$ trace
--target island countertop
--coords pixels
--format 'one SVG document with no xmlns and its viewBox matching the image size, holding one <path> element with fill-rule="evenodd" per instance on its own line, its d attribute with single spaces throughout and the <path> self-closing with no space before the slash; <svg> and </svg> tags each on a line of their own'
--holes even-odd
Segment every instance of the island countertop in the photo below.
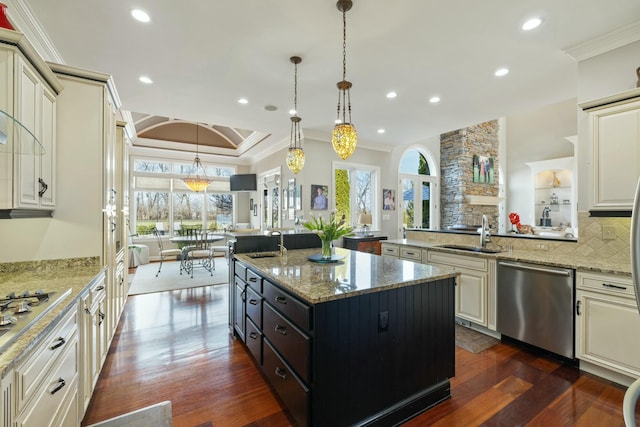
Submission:
<svg viewBox="0 0 640 427">
<path fill-rule="evenodd" d="M 385 257 L 336 247 L 336 255 L 345 257 L 334 263 L 319 263 L 311 261 L 307 257 L 320 253 L 320 248 L 312 249 L 290 250 L 283 258 L 278 255 L 254 258 L 255 254 L 234 254 L 237 259 L 309 303 L 314 304 L 374 292 L 458 276 L 453 269 L 438 267 L 389 257 Z"/>
</svg>

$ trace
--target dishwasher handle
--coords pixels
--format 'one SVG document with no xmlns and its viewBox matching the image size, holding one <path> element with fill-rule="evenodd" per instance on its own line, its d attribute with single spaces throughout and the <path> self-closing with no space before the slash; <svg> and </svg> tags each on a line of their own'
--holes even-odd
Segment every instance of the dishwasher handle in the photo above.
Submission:
<svg viewBox="0 0 640 427">
<path fill-rule="evenodd" d="M 534 266 L 530 265 L 526 265 L 508 262 L 500 261 L 498 264 L 502 266 L 507 267 L 525 270 L 541 272 L 551 274 L 558 275 L 566 277 L 571 277 L 573 271 L 562 269 L 554 269 Z"/>
</svg>

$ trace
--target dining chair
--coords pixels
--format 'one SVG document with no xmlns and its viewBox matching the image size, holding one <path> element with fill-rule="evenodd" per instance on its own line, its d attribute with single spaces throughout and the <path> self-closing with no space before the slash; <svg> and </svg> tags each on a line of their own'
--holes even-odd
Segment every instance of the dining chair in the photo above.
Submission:
<svg viewBox="0 0 640 427">
<path fill-rule="evenodd" d="M 157 278 L 160 273 L 165 258 L 180 256 L 182 256 L 183 252 L 181 249 L 164 249 L 162 239 L 159 231 L 157 228 L 153 230 L 157 240 L 160 258 L 160 264 L 156 276 Z M 180 274 L 182 274 L 183 264 L 181 260 L 180 270 Z"/>
<path fill-rule="evenodd" d="M 204 267 L 213 277 L 213 271 L 215 268 L 211 250 L 209 246 L 208 232 L 200 230 L 192 230 L 193 232 L 194 243 L 182 251 L 185 253 L 185 262 L 184 260 L 185 271 L 190 274 L 191 278 L 193 278 L 193 272 L 195 267 Z"/>
</svg>

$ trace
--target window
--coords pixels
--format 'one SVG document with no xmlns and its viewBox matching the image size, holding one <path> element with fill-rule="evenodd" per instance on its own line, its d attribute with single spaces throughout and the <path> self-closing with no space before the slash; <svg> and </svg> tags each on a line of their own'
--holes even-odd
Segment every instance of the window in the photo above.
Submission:
<svg viewBox="0 0 640 427">
<path fill-rule="evenodd" d="M 438 217 L 436 213 L 438 202 L 437 177 L 431 175 L 428 158 L 422 153 L 416 150 L 409 150 L 404 154 L 400 164 L 399 179 L 400 177 L 400 193 L 402 196 L 402 200 L 400 204 L 402 228 L 426 228 L 430 229 L 437 228 L 438 224 Z"/>
<path fill-rule="evenodd" d="M 217 230 L 230 226 L 233 222 L 233 195 L 229 191 L 228 177 L 235 173 L 235 169 L 223 166 L 205 165 L 207 174 L 213 181 L 205 192 L 197 193 L 191 192 L 181 180 L 191 172 L 192 163 L 167 160 L 134 159 L 132 171 L 133 202 L 136 213 L 131 225 L 139 235 L 151 234 L 156 227 L 164 234 L 180 234 L 186 228 Z"/>
<path fill-rule="evenodd" d="M 354 165 L 336 162 L 334 164 L 334 188 L 336 216 L 339 218 L 344 216 L 346 222 L 354 227 L 358 226 L 358 218 L 361 213 L 371 213 L 373 221 L 372 227 L 376 228 L 378 224 L 377 211 L 380 209 L 374 209 L 377 206 L 379 182 L 379 168 L 375 167 L 360 165 Z"/>
</svg>

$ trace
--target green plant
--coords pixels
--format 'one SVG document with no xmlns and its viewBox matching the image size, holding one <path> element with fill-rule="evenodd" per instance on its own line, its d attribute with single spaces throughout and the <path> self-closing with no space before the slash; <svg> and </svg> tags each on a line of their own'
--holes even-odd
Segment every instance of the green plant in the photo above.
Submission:
<svg viewBox="0 0 640 427">
<path fill-rule="evenodd" d="M 304 223 L 303 226 L 308 229 L 317 233 L 321 240 L 332 241 L 344 236 L 352 234 L 352 227 L 346 224 L 345 220 L 336 221 L 334 212 L 330 216 L 329 221 L 324 221 L 322 217 L 317 218 L 312 215 L 310 220 Z"/>
</svg>

